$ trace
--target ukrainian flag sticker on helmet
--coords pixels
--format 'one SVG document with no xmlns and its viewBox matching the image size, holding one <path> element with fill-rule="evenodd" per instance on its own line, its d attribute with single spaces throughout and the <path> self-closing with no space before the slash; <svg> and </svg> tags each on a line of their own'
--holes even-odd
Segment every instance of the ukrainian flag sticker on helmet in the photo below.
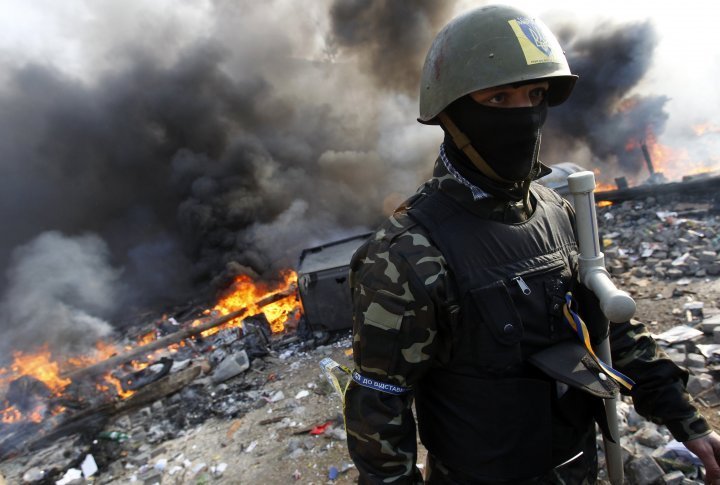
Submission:
<svg viewBox="0 0 720 485">
<path fill-rule="evenodd" d="M 561 53 L 559 46 L 552 35 L 545 35 L 546 27 L 533 19 L 519 17 L 508 21 L 516 36 L 519 42 L 528 65 L 549 62 L 560 62 Z"/>
</svg>

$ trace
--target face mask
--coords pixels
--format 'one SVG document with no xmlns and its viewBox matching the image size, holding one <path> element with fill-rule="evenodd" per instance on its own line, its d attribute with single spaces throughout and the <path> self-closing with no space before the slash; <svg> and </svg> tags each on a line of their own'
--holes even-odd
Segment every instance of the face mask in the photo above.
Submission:
<svg viewBox="0 0 720 485">
<path fill-rule="evenodd" d="M 496 108 L 482 105 L 466 96 L 451 104 L 447 109 L 448 114 L 458 127 L 469 139 L 474 148 L 500 177 L 509 181 L 518 182 L 527 179 L 537 161 L 541 129 L 546 119 L 547 109 L 546 101 L 535 107 L 511 108 Z"/>
</svg>

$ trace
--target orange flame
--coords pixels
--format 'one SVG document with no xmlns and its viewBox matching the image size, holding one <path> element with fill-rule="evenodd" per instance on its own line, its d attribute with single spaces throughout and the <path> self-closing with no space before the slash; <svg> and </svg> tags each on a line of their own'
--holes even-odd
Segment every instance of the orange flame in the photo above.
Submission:
<svg viewBox="0 0 720 485">
<path fill-rule="evenodd" d="M 297 274 L 289 269 L 281 273 L 281 281 L 275 284 L 254 283 L 248 276 L 239 276 L 231 287 L 231 291 L 210 311 L 204 312 L 213 316 L 224 315 L 246 307 L 247 311 L 243 316 L 224 325 L 207 331 L 202 335 L 208 335 L 230 326 L 240 326 L 242 318 L 262 312 L 267 318 L 273 332 L 280 332 L 291 317 L 302 311 L 301 304 L 293 295 L 260 308 L 254 303 L 273 293 L 286 290 L 297 283 Z M 12 381 L 22 376 L 30 376 L 44 383 L 54 396 L 60 396 L 72 382 L 69 378 L 61 377 L 76 369 L 86 367 L 107 359 L 123 351 L 123 349 L 110 343 L 99 341 L 91 354 L 68 358 L 61 362 L 54 360 L 47 344 L 34 353 L 14 352 L 13 363 L 7 368 L 0 368 L 0 389 L 5 387 Z M 0 423 L 10 423 L 22 420 L 36 422 L 41 422 L 44 415 L 55 415 L 65 410 L 59 406 L 47 411 L 45 404 L 40 404 L 37 408 L 25 413 L 12 406 L 0 410 Z M 123 390 L 120 380 L 108 372 L 94 385 L 100 394 L 108 394 L 125 399 L 136 392 Z M 148 361 L 137 360 L 129 363 L 129 368 L 137 371 L 149 366 L 148 362 L 155 360 L 158 353 L 165 352 L 175 352 L 186 344 L 180 342 L 146 357 Z M 141 335 L 136 345 L 145 345 L 155 340 L 156 336 L 154 331 Z M 199 320 L 192 325 L 201 324 Z"/>
<path fill-rule="evenodd" d="M 59 364 L 53 360 L 48 346 L 44 345 L 37 353 L 31 354 L 25 354 L 21 352 L 14 352 L 13 355 L 14 360 L 11 369 L 16 376 L 30 376 L 42 382 L 56 395 L 60 395 L 63 390 L 72 382 L 68 379 L 64 379 L 60 377 L 60 371 Z"/>
<path fill-rule="evenodd" d="M 697 136 L 701 136 L 706 134 L 715 133 L 720 133 L 720 126 L 708 122 L 708 123 L 699 124 L 692 126 L 693 131 Z"/>
<path fill-rule="evenodd" d="M 273 293 L 286 290 L 297 283 L 297 274 L 291 270 L 286 270 L 281 272 L 282 281 L 274 285 L 253 282 L 251 277 L 244 275 L 238 276 L 230 289 L 230 293 L 218 302 L 212 312 L 222 316 L 247 307 L 246 316 L 264 313 L 270 325 L 273 332 L 280 332 L 284 330 L 284 326 L 290 316 L 298 310 L 302 311 L 300 303 L 293 295 L 260 308 L 255 305 L 256 302 Z M 227 328 L 240 326 L 243 316 L 225 324 L 222 328 Z M 220 328 L 215 328 L 203 333 L 204 336 L 217 332 Z"/>
</svg>

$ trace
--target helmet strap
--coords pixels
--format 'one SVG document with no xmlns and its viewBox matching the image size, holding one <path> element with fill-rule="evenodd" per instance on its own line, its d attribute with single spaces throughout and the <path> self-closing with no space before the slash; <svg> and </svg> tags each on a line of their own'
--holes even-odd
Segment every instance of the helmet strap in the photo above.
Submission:
<svg viewBox="0 0 720 485">
<path fill-rule="evenodd" d="M 498 175 L 482 157 L 472 145 L 469 139 L 457 126 L 445 112 L 441 112 L 437 116 L 443 125 L 452 137 L 456 146 L 465 153 L 465 154 L 475 166 L 489 177 L 497 181 L 508 183 L 514 183 L 512 181 L 505 179 Z"/>
</svg>

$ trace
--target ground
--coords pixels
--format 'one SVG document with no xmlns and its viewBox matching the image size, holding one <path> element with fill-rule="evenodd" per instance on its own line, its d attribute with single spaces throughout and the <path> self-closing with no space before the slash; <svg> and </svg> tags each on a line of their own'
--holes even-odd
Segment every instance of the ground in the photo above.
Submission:
<svg viewBox="0 0 720 485">
<path fill-rule="evenodd" d="M 351 462 L 344 442 L 337 439 L 296 433 L 335 418 L 341 411 L 340 398 L 330 390 L 317 364 L 326 354 L 339 362 L 351 365 L 350 340 L 346 337 L 333 345 L 289 358 L 285 361 L 271 361 L 265 372 L 277 372 L 278 379 L 267 384 L 265 389 L 271 393 L 281 389 L 287 399 L 253 411 L 234 421 L 209 421 L 189 436 L 165 444 L 169 455 L 183 452 L 188 456 L 204 454 L 208 460 L 230 464 L 223 478 L 212 483 L 280 484 L 285 483 L 319 484 L 330 483 L 344 484 L 357 482 L 357 472 L 354 467 L 339 475 L 335 482 L 329 481 L 328 472 L 332 465 L 341 470 Z M 716 307 L 720 293 L 720 279 L 697 279 L 684 286 L 672 281 L 659 282 L 627 279 L 627 288 L 637 300 L 637 318 L 646 323 L 651 332 L 658 333 L 685 322 L 685 314 L 679 311 L 688 300 L 702 301 L 707 309 Z M 313 440 L 317 444 L 310 450 L 306 450 L 297 458 L 293 459 L 289 450 L 291 439 Z M 720 429 L 720 416 L 717 410 L 700 406 L 703 413 L 716 429 Z M 278 416 L 289 416 L 294 423 L 289 428 L 281 422 L 265 425 L 259 423 Z M 303 389 L 312 390 L 307 397 L 295 401 L 294 396 Z M 424 462 L 425 450 L 419 445 L 419 463 Z M 259 443 L 251 452 L 244 451 L 253 442 Z M 164 480 L 163 483 L 190 483 L 194 482 Z"/>
</svg>

